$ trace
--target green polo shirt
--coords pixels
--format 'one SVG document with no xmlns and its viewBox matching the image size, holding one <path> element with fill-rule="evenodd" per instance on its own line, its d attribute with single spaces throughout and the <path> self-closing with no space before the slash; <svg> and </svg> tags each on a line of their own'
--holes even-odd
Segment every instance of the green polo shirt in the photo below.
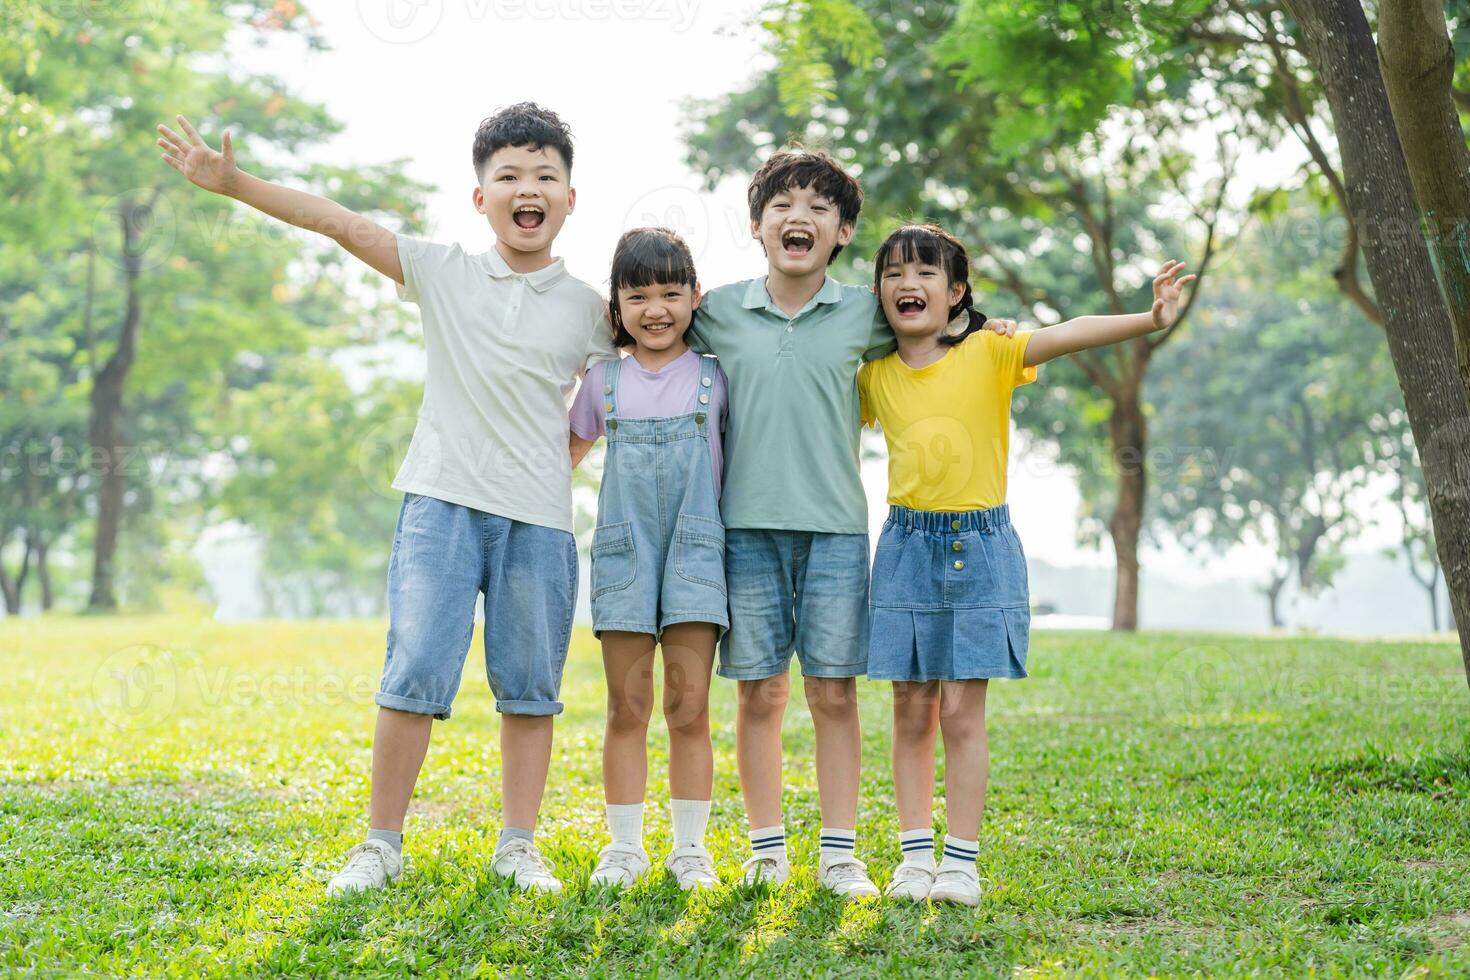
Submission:
<svg viewBox="0 0 1470 980">
<path fill-rule="evenodd" d="M 860 416 L 856 377 L 861 362 L 895 350 L 893 335 L 870 288 L 842 284 L 830 278 L 796 316 L 788 318 L 768 295 L 765 277 L 713 289 L 704 296 L 687 337 L 694 350 L 717 355 L 728 380 L 729 408 L 724 444 L 725 480 L 720 509 L 727 528 L 787 529 L 831 533 L 867 533 L 867 506 L 859 469 Z"/>
</svg>

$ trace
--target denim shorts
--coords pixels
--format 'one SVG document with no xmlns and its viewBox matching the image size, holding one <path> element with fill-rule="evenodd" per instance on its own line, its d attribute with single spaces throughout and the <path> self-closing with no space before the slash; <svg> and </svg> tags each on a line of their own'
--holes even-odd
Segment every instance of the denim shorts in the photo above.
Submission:
<svg viewBox="0 0 1470 980">
<path fill-rule="evenodd" d="M 459 686 L 474 627 L 476 600 L 484 593 L 484 650 L 486 675 L 500 713 L 546 716 L 562 712 L 559 691 L 570 638 L 577 588 L 577 557 L 573 535 L 562 530 L 524 523 L 433 498 L 406 493 L 398 520 L 388 573 L 389 625 L 385 663 L 377 705 L 447 719 Z"/>
<path fill-rule="evenodd" d="M 803 676 L 834 678 L 860 677 L 867 669 L 868 627 L 868 535 L 758 529 L 726 529 L 726 577 L 730 606 L 730 630 L 721 641 L 718 674 L 736 680 L 764 679 L 787 672 L 793 651 L 798 656 Z"/>
<path fill-rule="evenodd" d="M 919 681 L 1025 677 L 1030 627 L 1028 578 L 1025 557 L 1006 505 L 984 510 L 954 513 L 924 512 L 893 506 L 882 531 L 873 564 L 869 677 L 882 680 Z"/>
</svg>

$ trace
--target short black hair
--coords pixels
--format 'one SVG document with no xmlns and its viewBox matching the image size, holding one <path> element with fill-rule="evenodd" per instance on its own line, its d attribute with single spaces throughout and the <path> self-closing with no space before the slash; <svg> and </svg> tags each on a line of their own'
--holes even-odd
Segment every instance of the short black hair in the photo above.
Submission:
<svg viewBox="0 0 1470 980">
<path fill-rule="evenodd" d="M 473 142 L 473 164 L 477 180 L 483 177 L 483 166 L 493 154 L 502 148 L 528 146 L 536 151 L 548 146 L 556 149 L 562 157 L 569 175 L 573 164 L 573 148 L 570 128 L 556 113 L 531 102 L 522 102 L 499 110 L 480 122 Z"/>
<path fill-rule="evenodd" d="M 778 151 L 770 156 L 753 176 L 748 187 L 748 199 L 751 221 L 759 223 L 766 207 L 775 196 L 794 188 L 810 188 L 837 205 L 841 224 L 855 224 L 863 204 L 863 192 L 857 179 L 845 170 L 837 160 L 825 152 L 794 145 Z M 843 246 L 837 245 L 829 259 L 829 264 L 842 250 Z"/>
<path fill-rule="evenodd" d="M 616 245 L 611 267 L 609 316 L 615 334 L 614 343 L 619 348 L 633 345 L 636 341 L 623 325 L 618 299 L 619 288 L 638 288 L 656 284 L 680 284 L 695 287 L 697 280 L 692 253 L 683 238 L 670 229 L 658 227 L 643 227 L 624 232 Z"/>
<path fill-rule="evenodd" d="M 874 254 L 874 291 L 880 294 L 883 276 L 889 266 L 912 262 L 944 268 L 949 286 L 962 282 L 964 288 L 961 297 L 947 312 L 952 325 L 938 338 L 941 343 L 955 345 L 985 326 L 988 318 L 974 306 L 974 298 L 970 280 L 970 260 L 966 248 L 958 238 L 937 224 L 903 226 L 891 233 Z"/>
</svg>

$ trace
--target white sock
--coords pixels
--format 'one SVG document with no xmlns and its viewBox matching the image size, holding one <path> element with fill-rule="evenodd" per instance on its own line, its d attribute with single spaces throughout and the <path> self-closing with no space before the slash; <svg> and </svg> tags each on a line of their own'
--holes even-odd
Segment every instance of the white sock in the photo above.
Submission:
<svg viewBox="0 0 1470 980">
<path fill-rule="evenodd" d="M 842 857 L 852 857 L 854 853 L 855 841 L 855 831 L 847 829 L 829 828 L 823 827 L 820 832 L 819 845 L 819 854 L 821 858 Z"/>
<path fill-rule="evenodd" d="M 769 827 L 763 828 L 752 828 L 749 833 L 753 856 L 773 858 L 784 858 L 786 854 L 784 830 L 784 826 L 780 824 Z"/>
<path fill-rule="evenodd" d="M 959 870 L 977 874 L 976 861 L 978 854 L 978 840 L 963 840 L 947 834 L 944 840 L 944 856 L 939 868 L 940 871 Z"/>
<path fill-rule="evenodd" d="M 900 832 L 898 836 L 902 855 L 902 864 L 917 866 L 931 871 L 935 868 L 934 853 L 934 834 L 931 827 Z"/>
<path fill-rule="evenodd" d="M 690 846 L 703 846 L 711 805 L 710 800 L 695 800 L 671 799 L 671 811 L 674 848 Z"/>
<path fill-rule="evenodd" d="M 620 805 L 610 804 L 606 805 L 606 820 L 613 843 L 642 846 L 644 804 L 640 803 Z"/>
</svg>

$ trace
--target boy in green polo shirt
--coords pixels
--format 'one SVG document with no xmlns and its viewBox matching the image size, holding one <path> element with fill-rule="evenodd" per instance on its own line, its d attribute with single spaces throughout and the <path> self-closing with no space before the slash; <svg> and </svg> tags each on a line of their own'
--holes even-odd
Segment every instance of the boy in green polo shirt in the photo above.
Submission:
<svg viewBox="0 0 1470 980">
<path fill-rule="evenodd" d="M 770 157 L 751 180 L 748 191 L 752 236 L 764 246 L 768 275 L 708 291 L 687 335 L 694 349 L 718 355 L 728 379 L 729 411 L 725 441 L 726 466 L 721 508 L 726 530 L 726 572 L 731 624 L 720 646 L 719 674 L 738 681 L 737 754 L 753 849 L 743 880 L 782 883 L 789 875 L 781 813 L 782 771 L 781 726 L 789 695 L 789 662 L 797 654 L 815 730 L 817 772 L 822 818 L 819 878 L 822 886 L 846 898 L 876 897 L 878 892 L 853 852 L 861 754 L 855 679 L 866 672 L 868 639 L 868 545 L 866 499 L 859 475 L 859 410 L 856 377 L 861 362 L 893 351 L 895 340 L 871 289 L 831 280 L 826 269 L 851 239 L 863 200 L 858 181 L 826 153 L 784 149 Z"/>
</svg>

